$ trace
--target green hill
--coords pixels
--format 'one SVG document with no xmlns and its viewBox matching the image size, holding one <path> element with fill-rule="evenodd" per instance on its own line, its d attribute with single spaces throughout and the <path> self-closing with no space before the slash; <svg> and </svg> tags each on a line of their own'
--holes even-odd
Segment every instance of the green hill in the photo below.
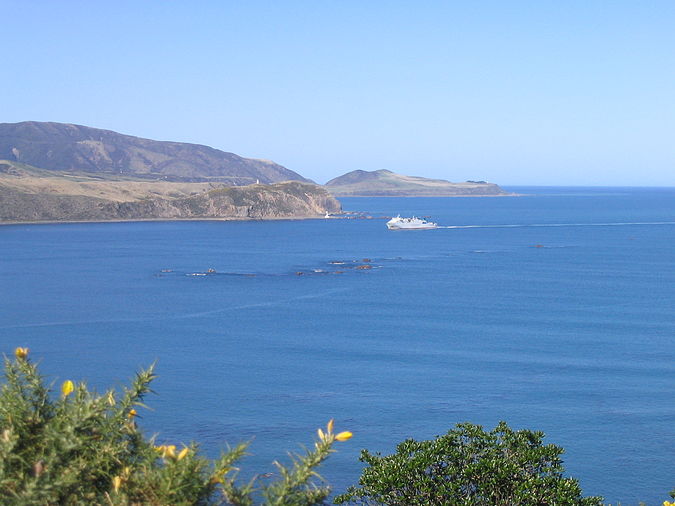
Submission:
<svg viewBox="0 0 675 506">
<path fill-rule="evenodd" d="M 111 131 L 71 124 L 29 121 L 18 123 L 0 123 L 0 158 L 52 171 L 72 171 L 174 181 L 201 182 L 209 181 L 226 183 L 230 185 L 246 185 L 258 182 L 271 183 L 292 180 L 307 182 L 311 181 L 280 165 L 270 161 L 244 158 L 240 156 L 202 145 L 176 142 L 158 141 L 126 135 Z"/>
<path fill-rule="evenodd" d="M 454 183 L 444 180 L 402 175 L 386 170 L 369 171 L 355 170 L 327 182 L 325 186 L 332 195 L 339 196 L 365 197 L 370 196 L 493 196 L 511 195 L 497 185 L 483 181 L 469 181 L 461 183 Z"/>
</svg>

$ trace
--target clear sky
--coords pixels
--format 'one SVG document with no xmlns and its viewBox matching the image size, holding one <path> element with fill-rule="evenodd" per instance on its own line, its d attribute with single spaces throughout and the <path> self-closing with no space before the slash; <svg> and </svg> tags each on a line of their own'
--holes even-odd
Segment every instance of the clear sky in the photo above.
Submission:
<svg viewBox="0 0 675 506">
<path fill-rule="evenodd" d="M 2 73 L 0 81 L 0 123 L 30 120 L 76 123 L 154 139 L 201 143 L 249 157 L 271 159 L 321 183 L 348 171 L 386 169 L 401 173 L 453 180 L 485 179 L 502 184 L 565 185 L 675 185 L 675 0 L 392 1 L 139 1 L 0 0 Z"/>
</svg>

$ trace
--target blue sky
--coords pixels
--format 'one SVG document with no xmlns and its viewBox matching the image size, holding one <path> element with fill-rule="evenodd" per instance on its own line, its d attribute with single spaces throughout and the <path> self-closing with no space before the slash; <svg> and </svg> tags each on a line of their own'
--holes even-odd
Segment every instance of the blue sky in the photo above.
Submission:
<svg viewBox="0 0 675 506">
<path fill-rule="evenodd" d="M 3 77 L 0 81 L 0 122 L 36 120 L 83 124 L 149 138 L 201 143 L 245 156 L 271 159 L 321 183 L 347 171 L 387 169 L 400 173 L 453 180 L 485 179 L 502 184 L 565 185 L 675 185 L 675 2 L 669 1 L 388 1 L 195 1 L 0 1 Z"/>
</svg>

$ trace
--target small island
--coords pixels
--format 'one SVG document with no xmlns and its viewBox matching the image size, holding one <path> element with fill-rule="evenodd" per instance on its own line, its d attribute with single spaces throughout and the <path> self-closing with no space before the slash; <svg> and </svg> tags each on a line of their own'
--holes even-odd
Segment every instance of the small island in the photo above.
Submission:
<svg viewBox="0 0 675 506">
<path fill-rule="evenodd" d="M 325 186 L 331 194 L 337 197 L 446 197 L 469 196 L 508 196 L 513 194 L 506 192 L 497 185 L 483 181 L 469 181 L 461 183 L 455 183 L 443 180 L 397 174 L 388 170 L 367 171 L 355 170 L 327 182 Z"/>
</svg>

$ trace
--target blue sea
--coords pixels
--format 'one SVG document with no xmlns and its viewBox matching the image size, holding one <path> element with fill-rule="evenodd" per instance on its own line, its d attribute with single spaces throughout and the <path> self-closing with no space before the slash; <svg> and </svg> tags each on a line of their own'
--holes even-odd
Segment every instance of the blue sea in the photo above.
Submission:
<svg viewBox="0 0 675 506">
<path fill-rule="evenodd" d="M 159 376 L 138 422 L 161 442 L 200 441 L 205 452 L 214 457 L 225 445 L 251 439 L 250 454 L 242 463 L 243 474 L 273 472 L 272 461 L 311 442 L 317 428 L 335 417 L 337 429 L 355 433 L 323 466 L 320 473 L 340 492 L 360 476 L 359 449 L 389 453 L 404 438 L 430 439 L 467 420 L 491 429 L 502 419 L 513 427 L 545 431 L 547 442 L 563 446 L 566 473 L 579 479 L 585 495 L 603 495 L 607 502 L 660 504 L 675 485 L 675 188 L 509 188 L 524 196 L 501 198 L 354 198 L 341 201 L 350 219 L 231 222 L 154 222 L 20 225 L 0 226 L 0 351 L 10 355 L 15 346 L 28 346 L 51 381 L 82 380 L 98 390 L 123 385 L 139 369 L 155 362 Z M 383 216 L 429 216 L 447 229 L 388 232 Z"/>
</svg>

